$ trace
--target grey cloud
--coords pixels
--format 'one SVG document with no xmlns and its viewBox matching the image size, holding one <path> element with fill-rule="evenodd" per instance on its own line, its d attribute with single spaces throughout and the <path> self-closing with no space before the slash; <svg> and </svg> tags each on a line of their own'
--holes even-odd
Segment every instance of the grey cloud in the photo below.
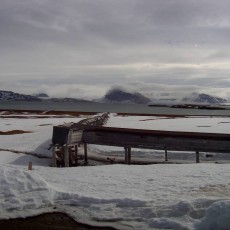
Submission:
<svg viewBox="0 0 230 230">
<path fill-rule="evenodd" d="M 227 60 L 227 62 L 230 58 L 230 50 L 227 48 L 219 50 L 218 50 L 212 53 L 205 58 L 209 61 L 211 60 L 218 61 L 222 61 Z"/>
<path fill-rule="evenodd" d="M 147 1 L 149 0 L 141 1 L 90 1 L 28 1 L 23 0 L 23 4 L 16 4 L 5 9 L 1 17 L 4 24 L 7 19 L 9 25 L 11 24 L 13 30 L 19 28 L 18 34 L 22 36 L 31 36 L 31 39 L 37 39 L 41 41 L 43 39 L 55 42 L 74 43 L 74 38 L 76 43 L 95 39 L 95 43 L 105 42 L 119 44 L 123 45 L 132 43 L 137 45 L 139 44 L 156 42 L 161 43 L 164 36 L 168 40 L 180 40 L 187 43 L 192 42 L 196 37 L 194 34 L 202 35 L 203 27 L 199 32 L 199 28 L 196 27 L 197 21 L 205 21 L 205 15 L 209 15 L 209 6 L 214 4 L 217 11 L 219 7 L 212 1 L 201 1 L 195 4 L 188 1 Z M 229 19 L 227 12 L 220 12 L 222 17 Z M 6 30 L 11 28 L 3 26 Z M 203 35 L 207 34 L 204 31 Z"/>
<path fill-rule="evenodd" d="M 24 85 L 34 90 L 39 87 L 50 92 L 54 95 L 56 91 L 51 91 L 51 87 L 56 87 L 57 95 L 60 91 L 58 87 L 63 86 L 68 89 L 68 85 L 75 85 L 72 91 L 65 90 L 66 94 L 77 91 L 88 97 L 94 97 L 89 93 L 82 93 L 88 88 L 84 85 L 92 86 L 91 92 L 96 92 L 96 86 L 103 92 L 113 84 L 127 84 L 131 82 L 138 82 L 163 85 L 161 90 L 168 89 L 166 85 L 176 85 L 181 88 L 189 86 L 193 90 L 202 88 L 208 91 L 220 87 L 226 94 L 230 93 L 222 82 L 228 82 L 230 69 L 227 65 L 230 57 L 229 52 L 230 20 L 229 10 L 230 4 L 229 0 L 221 0 L 217 1 L 211 0 L 190 1 L 180 0 L 97 0 L 93 1 L 87 0 L 68 0 L 64 1 L 58 0 L 0 0 L 0 74 L 2 83 L 12 89 L 15 81 L 19 82 L 22 90 Z"/>
</svg>

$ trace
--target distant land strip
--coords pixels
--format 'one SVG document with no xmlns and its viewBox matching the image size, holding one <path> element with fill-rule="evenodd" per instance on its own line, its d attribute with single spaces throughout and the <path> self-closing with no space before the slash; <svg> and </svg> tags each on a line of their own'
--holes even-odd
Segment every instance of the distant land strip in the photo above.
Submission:
<svg viewBox="0 0 230 230">
<path fill-rule="evenodd" d="M 10 115 L 14 115 L 12 118 L 19 118 L 22 116 L 18 117 L 15 117 L 15 115 L 33 115 L 35 114 L 40 115 L 44 115 L 44 116 L 38 118 L 45 118 L 45 115 L 49 116 L 50 115 L 62 116 L 67 115 L 75 117 L 80 116 L 90 116 L 95 115 L 103 112 L 93 112 L 73 111 L 61 111 L 51 110 L 47 111 L 39 110 L 14 110 L 0 109 L 0 112 L 2 112 L 2 114 L 0 114 L 0 117 L 4 117 L 7 115 L 8 118 Z M 148 116 L 167 117 L 186 117 L 189 115 L 171 114 L 161 114 L 137 113 L 132 113 L 124 112 L 126 113 L 118 112 L 117 115 L 124 116 Z M 211 116 L 209 115 L 191 115 L 194 116 Z"/>
</svg>

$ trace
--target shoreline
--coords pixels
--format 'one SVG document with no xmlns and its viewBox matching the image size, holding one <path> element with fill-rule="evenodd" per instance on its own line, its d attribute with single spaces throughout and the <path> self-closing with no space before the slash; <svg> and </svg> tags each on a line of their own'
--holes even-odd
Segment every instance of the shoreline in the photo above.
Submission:
<svg viewBox="0 0 230 230">
<path fill-rule="evenodd" d="M 51 116 L 53 115 L 63 117 L 61 116 L 66 116 L 66 115 L 75 117 L 82 116 L 90 116 L 95 115 L 99 113 L 106 113 L 104 112 L 99 112 L 101 111 L 95 112 L 78 111 L 60 110 L 41 110 L 21 109 L 0 109 L 0 116 L 11 115 L 15 117 L 17 115 L 36 115 Z M 216 117 L 214 116 L 223 117 L 229 117 L 230 115 L 229 114 L 225 115 L 217 114 L 186 114 L 188 113 L 183 114 L 163 113 L 141 113 L 135 112 L 137 113 L 129 112 L 108 112 L 110 113 L 114 113 L 121 116 L 150 116 L 163 117 L 176 118 L 192 116 L 195 117 L 209 117 L 211 116 Z"/>
</svg>

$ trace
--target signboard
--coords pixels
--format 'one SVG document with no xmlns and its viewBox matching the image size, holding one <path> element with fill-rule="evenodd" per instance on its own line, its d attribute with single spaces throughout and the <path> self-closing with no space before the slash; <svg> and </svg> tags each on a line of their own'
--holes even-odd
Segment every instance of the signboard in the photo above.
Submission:
<svg viewBox="0 0 230 230">
<path fill-rule="evenodd" d="M 70 144 L 80 143 L 82 140 L 83 131 L 81 130 L 70 130 L 68 136 L 67 145 Z"/>
</svg>

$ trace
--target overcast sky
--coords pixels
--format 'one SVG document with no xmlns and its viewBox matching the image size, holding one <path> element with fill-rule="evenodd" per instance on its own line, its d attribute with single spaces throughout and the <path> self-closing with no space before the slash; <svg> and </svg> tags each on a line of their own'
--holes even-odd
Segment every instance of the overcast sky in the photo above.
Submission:
<svg viewBox="0 0 230 230">
<path fill-rule="evenodd" d="M 0 0 L 0 90 L 10 90 L 22 93 L 37 93 L 44 92 L 56 97 L 99 98 L 111 87 L 122 85 L 126 88 L 138 91 L 154 97 L 162 97 L 170 94 L 176 96 L 193 92 L 202 92 L 223 97 L 230 98 L 230 0 L 225 0 L 87 0 Z"/>
</svg>

